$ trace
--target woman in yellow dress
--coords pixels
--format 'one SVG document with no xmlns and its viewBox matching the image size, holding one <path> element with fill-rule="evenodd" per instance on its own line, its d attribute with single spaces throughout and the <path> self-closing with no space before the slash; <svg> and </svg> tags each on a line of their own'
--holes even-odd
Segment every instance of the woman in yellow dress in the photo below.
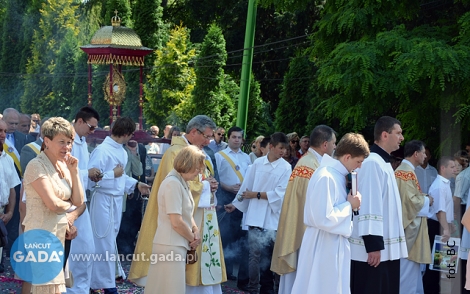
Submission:
<svg viewBox="0 0 470 294">
<path fill-rule="evenodd" d="M 70 155 L 75 131 L 68 121 L 60 117 L 52 117 L 43 124 L 42 129 L 44 136 L 42 152 L 34 159 L 30 161 L 25 170 L 23 183 L 26 195 L 26 215 L 24 220 L 25 232 L 35 229 L 40 229 L 48 231 L 55 235 L 63 245 L 67 234 L 70 230 L 66 216 L 66 212 L 82 205 L 84 196 L 79 177 L 78 160 Z M 44 284 L 32 286 L 32 293 L 59 293 L 66 292 L 64 274 L 62 270 L 54 279 Z"/>
</svg>

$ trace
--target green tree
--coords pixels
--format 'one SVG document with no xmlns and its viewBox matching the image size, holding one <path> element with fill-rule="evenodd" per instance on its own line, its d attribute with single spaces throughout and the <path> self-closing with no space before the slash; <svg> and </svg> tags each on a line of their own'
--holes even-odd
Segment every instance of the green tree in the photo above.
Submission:
<svg viewBox="0 0 470 294">
<path fill-rule="evenodd" d="M 348 1 L 335 0 L 326 2 L 324 16 L 318 23 L 313 45 L 310 52 L 318 68 L 317 77 L 313 82 L 317 91 L 313 103 L 316 107 L 312 112 L 323 110 L 326 119 L 331 123 L 338 122 L 343 131 L 360 131 L 369 128 L 377 118 L 383 115 L 395 116 L 401 120 L 404 127 L 406 139 L 422 139 L 434 148 L 440 145 L 442 150 L 447 153 L 460 148 L 461 128 L 450 119 L 457 113 L 460 104 L 469 103 L 468 87 L 465 82 L 470 76 L 470 72 L 466 66 L 470 60 L 468 30 L 468 2 L 457 1 L 456 3 L 434 7 L 414 1 Z M 460 118 L 468 122 L 465 113 L 460 112 Z"/>
<path fill-rule="evenodd" d="M 190 60 L 196 55 L 195 50 L 190 48 L 189 37 L 189 30 L 182 26 L 177 26 L 171 30 L 169 40 L 164 48 L 155 52 L 157 56 L 155 60 L 154 66 L 148 76 L 148 80 L 144 87 L 145 97 L 144 112 L 146 120 L 148 124 L 155 124 L 160 126 L 169 123 L 180 126 L 191 118 L 192 109 L 191 97 L 191 93 L 194 87 L 195 77 L 195 73 L 193 68 L 189 66 Z"/>
<path fill-rule="evenodd" d="M 310 108 L 310 102 L 312 98 L 312 94 L 309 81 L 313 80 L 315 73 L 315 67 L 313 63 L 308 60 L 308 56 L 301 55 L 292 59 L 289 65 L 289 70 L 284 77 L 284 79 L 280 95 L 280 101 L 275 113 L 275 122 L 276 130 L 282 132 L 289 133 L 294 131 L 300 134 L 310 134 L 306 121 Z"/>
<path fill-rule="evenodd" d="M 48 105 L 42 105 L 42 111 L 48 109 L 50 114 L 69 118 L 72 116 L 71 111 L 71 105 L 73 100 L 75 100 L 73 96 L 75 64 L 79 53 L 79 49 L 77 45 L 76 33 L 69 29 L 60 44 L 55 62 L 55 66 L 54 70 L 55 74 L 52 79 L 52 90 L 49 94 L 43 101 L 48 102 Z"/>
<path fill-rule="evenodd" d="M 260 83 L 255 78 L 254 74 L 252 72 L 251 77 L 248 106 L 248 117 L 246 129 L 246 134 L 245 138 L 250 139 L 254 138 L 260 135 L 268 135 L 274 133 L 274 125 L 273 120 L 270 114 L 271 110 L 268 103 L 264 102 L 261 97 Z M 240 89 L 238 84 L 226 78 L 225 81 L 229 81 L 235 85 L 230 87 L 227 86 L 227 90 L 233 98 L 234 104 L 238 106 L 239 93 Z"/>
<path fill-rule="evenodd" d="M 21 110 L 26 113 L 37 111 L 43 116 L 56 114 L 57 108 L 60 104 L 56 105 L 58 97 L 53 94 L 53 77 L 67 74 L 64 72 L 58 72 L 56 69 L 58 59 L 61 53 L 68 52 L 73 55 L 70 49 L 66 49 L 66 45 L 73 47 L 76 41 L 70 40 L 64 43 L 64 48 L 62 41 L 68 38 L 74 38 L 78 35 L 77 17 L 75 13 L 79 5 L 72 0 L 51 0 L 42 4 L 41 15 L 38 28 L 34 32 L 32 44 L 32 55 L 28 62 L 26 69 L 27 73 L 24 83 L 24 93 L 21 99 Z M 69 67 L 73 62 L 65 61 L 69 58 L 74 58 L 74 56 L 62 56 L 64 62 L 62 64 L 67 63 Z"/>
<path fill-rule="evenodd" d="M 196 84 L 193 93 L 192 101 L 194 105 L 194 110 L 193 115 L 202 114 L 210 116 L 218 126 L 226 128 L 232 126 L 235 116 L 234 104 L 232 99 L 224 87 L 224 77 L 225 79 L 224 67 L 226 63 L 227 55 L 225 47 L 225 40 L 219 27 L 212 25 L 203 41 L 196 63 Z"/>
<path fill-rule="evenodd" d="M 313 32 L 313 25 L 318 19 L 319 9 L 315 1 L 299 0 L 306 4 L 287 11 L 278 11 L 268 5 L 258 6 L 255 36 L 255 47 L 252 71 L 260 84 L 261 95 L 263 100 L 269 103 L 271 110 L 276 110 L 279 100 L 280 85 L 287 70 L 290 58 L 294 56 L 296 51 L 307 48 L 310 43 L 306 36 Z M 196 43 L 201 43 L 210 26 L 214 23 L 222 29 L 226 43 L 228 54 L 225 72 L 234 77 L 240 77 L 243 52 L 239 51 L 244 45 L 248 2 L 244 0 L 222 0 L 218 1 L 202 0 L 187 0 L 183 1 L 169 1 L 164 11 L 164 20 L 177 23 L 181 21 L 191 30 L 191 42 Z M 293 7 L 290 3 L 297 1 L 289 0 L 285 7 Z"/>
<path fill-rule="evenodd" d="M 77 48 L 77 55 L 75 59 L 74 70 L 74 76 L 72 94 L 73 99 L 70 103 L 70 115 L 69 120 L 73 119 L 75 115 L 81 107 L 87 105 L 88 101 L 88 74 L 87 54 L 83 51 Z M 93 35 L 100 27 L 102 20 L 100 16 L 103 8 L 101 3 L 93 3 L 87 2 L 80 6 L 79 23 L 78 21 L 79 31 L 77 38 L 78 47 L 89 43 Z M 92 105 L 100 114 L 100 125 L 108 124 L 108 106 L 102 97 L 101 85 L 94 83 L 92 90 Z M 93 74 L 93 81 L 98 79 L 102 82 L 104 75 L 100 76 L 97 76 L 97 66 L 92 66 Z"/>
<path fill-rule="evenodd" d="M 0 11 L 2 12 L 0 20 L 2 21 L 0 56 L 0 71 L 1 75 L 0 84 L 0 97 L 4 97 L 0 101 L 0 110 L 9 107 L 13 107 L 18 108 L 19 104 L 19 99 L 21 95 L 21 91 L 18 90 L 21 83 L 20 74 L 22 71 L 20 66 L 21 56 L 18 52 L 21 52 L 24 45 L 22 41 L 23 21 L 23 16 L 26 12 L 28 1 L 24 0 L 5 0 L 1 2 Z"/>
<path fill-rule="evenodd" d="M 145 46 L 154 49 L 160 49 L 167 40 L 168 32 L 169 28 L 168 24 L 164 23 L 162 19 L 163 15 L 163 8 L 161 5 L 161 0 L 136 0 L 133 10 L 134 20 L 134 31 L 140 36 L 143 46 Z M 153 64 L 154 57 L 152 57 L 147 59 Z"/>
<path fill-rule="evenodd" d="M 155 49 L 161 49 L 163 43 L 167 38 L 169 28 L 167 24 L 163 23 L 162 19 L 163 9 L 161 6 L 161 0 L 136 0 L 132 6 L 134 25 L 134 30 L 141 39 L 143 46 Z M 128 115 L 138 120 L 139 114 L 139 104 L 135 102 L 139 99 L 139 87 L 140 73 L 138 69 L 134 68 L 124 74 L 128 85 L 126 93 L 126 99 L 122 106 L 123 114 Z M 145 57 L 145 65 L 153 65 L 155 60 L 155 54 L 150 54 Z"/>
</svg>

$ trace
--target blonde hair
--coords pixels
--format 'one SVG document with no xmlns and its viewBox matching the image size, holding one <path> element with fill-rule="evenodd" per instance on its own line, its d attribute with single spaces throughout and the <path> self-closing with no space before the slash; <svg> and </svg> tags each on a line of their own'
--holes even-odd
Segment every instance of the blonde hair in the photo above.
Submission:
<svg viewBox="0 0 470 294">
<path fill-rule="evenodd" d="M 48 138 L 52 141 L 55 136 L 62 134 L 71 139 L 73 139 L 74 135 L 74 129 L 71 123 L 65 119 L 61 117 L 51 117 L 42 124 L 41 129 L 41 133 L 45 136 L 43 137 Z"/>
<path fill-rule="evenodd" d="M 260 143 L 265 137 L 261 135 L 262 136 L 258 136 L 255 140 L 254 143 Z"/>
<path fill-rule="evenodd" d="M 289 142 L 295 140 L 299 140 L 299 137 L 297 133 L 295 132 L 291 132 L 293 133 L 289 133 L 286 135 Z"/>
<path fill-rule="evenodd" d="M 337 145 L 334 153 L 335 157 L 340 157 L 344 155 L 349 154 L 354 158 L 360 156 L 368 157 L 370 153 L 369 146 L 365 139 L 364 139 L 363 135 L 355 133 L 346 133 L 341 139 Z"/>
<path fill-rule="evenodd" d="M 176 171 L 180 173 L 188 173 L 193 171 L 196 169 L 202 169 L 204 166 L 204 162 L 206 158 L 205 154 L 197 147 L 192 145 L 183 148 L 177 155 L 174 160 L 173 166 Z"/>
</svg>

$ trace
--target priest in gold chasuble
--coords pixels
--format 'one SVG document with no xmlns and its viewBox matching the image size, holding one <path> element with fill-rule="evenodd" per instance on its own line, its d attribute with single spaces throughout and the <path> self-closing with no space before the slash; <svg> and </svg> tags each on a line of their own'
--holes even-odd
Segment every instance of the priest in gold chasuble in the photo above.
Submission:
<svg viewBox="0 0 470 294">
<path fill-rule="evenodd" d="M 405 158 L 395 172 L 395 175 L 402 205 L 402 218 L 408 253 L 408 258 L 402 258 L 400 261 L 400 293 L 422 293 L 423 286 L 420 269 L 420 264 L 427 264 L 431 263 L 431 255 L 428 232 L 427 219 L 430 204 L 432 204 L 432 198 L 427 195 L 422 193 L 414 170 L 418 165 L 422 164 L 426 156 L 424 143 L 417 140 L 413 140 L 405 144 L 404 151 Z"/>
<path fill-rule="evenodd" d="M 290 294 L 293 286 L 296 275 L 298 254 L 306 226 L 304 224 L 304 210 L 307 187 L 310 179 L 315 171 L 320 165 L 323 155 L 327 154 L 331 156 L 336 146 L 336 134 L 333 129 L 325 125 L 319 125 L 313 129 L 310 138 L 310 147 L 305 155 L 300 158 L 290 177 L 286 190 L 280 215 L 279 223 L 271 263 L 271 270 L 281 276 L 279 288 L 279 294 Z"/>
</svg>

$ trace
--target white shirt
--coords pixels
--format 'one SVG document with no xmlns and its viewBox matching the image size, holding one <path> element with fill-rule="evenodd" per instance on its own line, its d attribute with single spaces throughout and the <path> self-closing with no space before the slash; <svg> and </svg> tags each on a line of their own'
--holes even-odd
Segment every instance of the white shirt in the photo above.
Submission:
<svg viewBox="0 0 470 294">
<path fill-rule="evenodd" d="M 244 178 L 248 167 L 251 163 L 249 156 L 240 149 L 236 152 L 229 148 L 227 148 L 215 154 L 216 163 L 218 171 L 220 181 L 226 185 L 234 185 L 239 183 L 242 184 L 236 173 L 230 164 L 220 153 L 223 152 L 232 160 L 236 167 L 238 167 L 241 174 Z"/>
<path fill-rule="evenodd" d="M 244 184 L 249 191 L 260 192 L 266 192 L 268 200 L 254 198 L 244 200 L 249 202 L 247 211 L 245 224 L 248 226 L 260 227 L 269 230 L 277 230 L 283 200 L 285 192 L 292 170 L 291 165 L 281 158 L 270 163 L 266 155 L 255 160 L 251 168 L 246 175 L 244 180 Z"/>
<path fill-rule="evenodd" d="M 450 180 L 438 175 L 432 184 L 429 190 L 429 195 L 431 195 L 434 199 L 433 205 L 430 208 L 428 218 L 438 221 L 437 215 L 436 214 L 441 211 L 446 212 L 446 219 L 448 223 L 452 222 L 454 218 L 454 214 L 453 205 L 452 195 L 450 187 Z"/>
<path fill-rule="evenodd" d="M 10 189 L 15 187 L 21 183 L 21 182 L 15 168 L 13 159 L 6 152 L 2 152 L 0 156 L 0 208 L 9 204 Z"/>
<path fill-rule="evenodd" d="M 88 151 L 87 145 L 85 137 L 80 137 L 76 132 L 75 135 L 72 150 L 70 154 L 78 159 L 78 165 L 80 176 L 81 181 L 84 192 L 88 187 L 88 166 L 90 155 Z M 85 203 L 87 201 L 86 196 L 84 199 Z"/>
<path fill-rule="evenodd" d="M 429 188 L 437 176 L 438 174 L 437 170 L 432 166 L 428 164 L 426 168 L 424 170 L 421 166 L 417 166 L 415 169 L 415 173 L 418 179 L 420 186 L 422 192 L 428 194 Z"/>
</svg>

